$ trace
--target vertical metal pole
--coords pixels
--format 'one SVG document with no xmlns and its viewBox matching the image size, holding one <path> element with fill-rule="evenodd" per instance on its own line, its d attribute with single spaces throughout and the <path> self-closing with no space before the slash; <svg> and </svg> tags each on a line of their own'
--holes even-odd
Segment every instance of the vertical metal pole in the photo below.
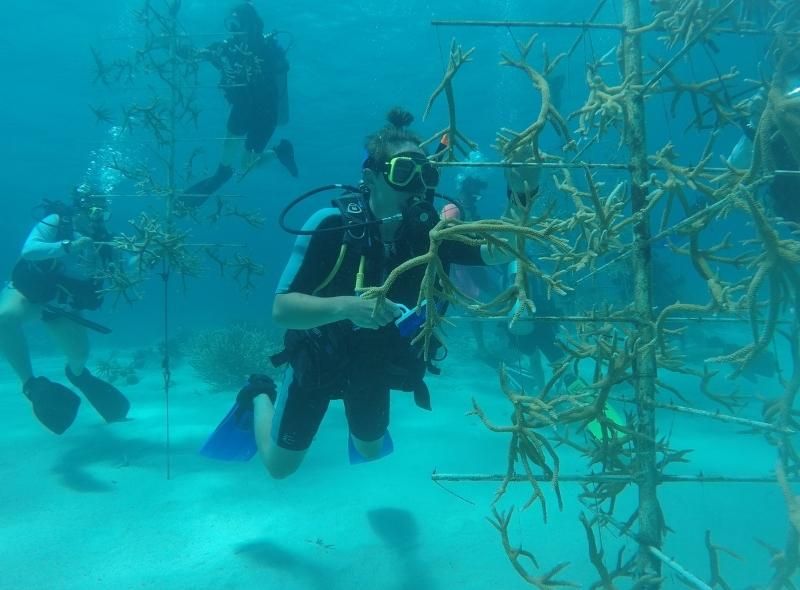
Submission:
<svg viewBox="0 0 800 590">
<path fill-rule="evenodd" d="M 179 68 L 178 47 L 178 13 L 170 9 L 169 31 L 170 41 L 170 107 L 170 135 L 168 169 L 168 192 L 166 202 L 166 213 L 168 224 L 173 220 L 171 216 L 176 195 L 176 164 L 177 110 L 180 99 L 179 90 Z"/>
<path fill-rule="evenodd" d="M 176 195 L 176 159 L 177 107 L 179 99 L 178 81 L 177 28 L 178 20 L 177 11 L 170 10 L 169 23 L 170 63 L 170 136 L 168 166 L 168 189 L 165 204 L 165 225 L 168 231 L 172 231 L 172 214 L 174 199 Z M 171 439 L 170 406 L 171 373 L 169 343 L 169 290 L 170 268 L 169 263 L 166 259 L 162 261 L 163 300 L 164 355 L 162 361 L 162 372 L 164 388 L 165 421 L 166 471 L 167 480 L 171 480 Z"/>
<path fill-rule="evenodd" d="M 636 351 L 634 374 L 637 402 L 637 431 L 641 435 L 636 441 L 634 467 L 637 473 L 639 500 L 639 539 L 642 544 L 638 556 L 637 575 L 640 579 L 650 574 L 659 575 L 662 564 L 653 556 L 648 547 L 660 548 L 662 539 L 662 517 L 657 495 L 658 475 L 657 471 L 655 411 L 651 403 L 655 398 L 656 363 L 655 350 L 651 348 L 646 351 Z M 630 92 L 626 101 L 625 141 L 630 149 L 632 213 L 635 214 L 645 208 L 647 192 L 644 186 L 648 176 L 645 108 L 642 93 Z M 634 250 L 632 258 L 634 274 L 634 299 L 635 313 L 644 320 L 651 320 L 652 298 L 651 272 L 650 223 L 646 216 L 634 226 Z M 623 57 L 624 77 L 635 87 L 641 87 L 643 83 L 641 36 L 623 33 Z M 624 23 L 627 29 L 640 27 L 640 0 L 624 0 Z M 652 342 L 653 331 L 648 322 L 640 323 L 639 342 Z M 641 588 L 657 588 L 659 584 L 650 584 Z"/>
</svg>

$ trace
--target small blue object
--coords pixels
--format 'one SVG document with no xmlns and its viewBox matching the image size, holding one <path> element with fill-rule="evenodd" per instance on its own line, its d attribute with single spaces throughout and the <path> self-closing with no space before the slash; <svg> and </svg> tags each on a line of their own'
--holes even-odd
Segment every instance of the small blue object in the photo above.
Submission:
<svg viewBox="0 0 800 590">
<path fill-rule="evenodd" d="M 348 447 L 349 461 L 351 465 L 360 464 L 380 459 L 392 453 L 394 449 L 393 442 L 388 430 L 384 433 L 382 448 L 377 456 L 370 458 L 364 457 L 356 448 L 353 441 L 352 435 L 348 435 Z"/>
<path fill-rule="evenodd" d="M 255 438 L 253 422 L 254 416 L 252 408 L 243 408 L 237 402 L 213 432 L 200 450 L 200 454 L 211 459 L 226 461 L 249 461 L 257 452 L 257 446 Z"/>
<path fill-rule="evenodd" d="M 401 306 L 405 312 L 393 323 L 397 326 L 401 336 L 405 337 L 409 337 L 415 334 L 418 329 L 423 325 L 427 317 L 427 303 L 424 299 L 419 306 L 410 309 L 404 306 Z"/>
</svg>

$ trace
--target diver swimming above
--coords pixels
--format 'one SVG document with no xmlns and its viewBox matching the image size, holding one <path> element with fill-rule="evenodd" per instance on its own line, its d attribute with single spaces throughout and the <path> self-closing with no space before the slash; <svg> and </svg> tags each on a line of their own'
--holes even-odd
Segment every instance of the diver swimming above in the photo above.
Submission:
<svg viewBox="0 0 800 590">
<path fill-rule="evenodd" d="M 379 307 L 376 300 L 357 296 L 363 287 L 381 285 L 391 271 L 409 259 L 429 251 L 429 232 L 440 220 L 431 200 L 440 174 L 420 146 L 421 138 L 408 129 L 414 117 L 397 107 L 388 114 L 389 123 L 367 139 L 361 189 L 337 200 L 337 207 L 319 210 L 306 222 L 281 277 L 271 314 L 275 323 L 287 329 L 284 351 L 272 358 L 274 363 L 289 363 L 282 385 L 277 389 L 267 377 L 255 377 L 240 394 L 236 406 L 205 445 L 203 453 L 216 458 L 246 458 L 255 451 L 255 441 L 267 470 L 275 478 L 287 477 L 299 468 L 332 400 L 343 399 L 349 428 L 348 445 L 352 463 L 376 459 L 390 453 L 393 447 L 389 434 L 390 390 L 412 392 L 417 405 L 430 410 L 430 397 L 423 378 L 430 365 L 424 358 L 421 344 L 410 344 L 419 327 L 405 323 L 421 316 L 405 311 L 416 307 L 425 270 L 422 266 L 401 274 Z M 437 252 L 446 269 L 452 263 L 475 265 L 507 264 L 511 257 L 481 245 L 472 245 L 446 240 Z M 256 438 L 246 453 L 227 448 L 249 424 Z"/>
<path fill-rule="evenodd" d="M 107 423 L 126 419 L 130 403 L 117 388 L 91 374 L 86 365 L 89 354 L 87 326 L 102 330 L 100 326 L 82 318 L 80 311 L 98 309 L 102 302 L 102 281 L 96 278 L 98 272 L 113 262 L 114 252 L 109 243 L 110 235 L 105 225 L 109 212 L 109 201 L 103 196 L 94 194 L 87 185 L 81 185 L 74 193 L 72 207 L 52 202 L 49 213 L 33 228 L 24 245 L 20 259 L 13 270 L 12 281 L 0 294 L 0 353 L 5 357 L 20 380 L 24 394 L 31 402 L 36 416 L 52 433 L 61 434 L 74 422 L 80 402 L 80 397 L 67 387 L 40 376 L 35 378 L 25 336 L 22 327 L 24 322 L 38 318 L 43 320 L 67 358 L 65 373 L 70 382 L 81 391 Z"/>
<path fill-rule="evenodd" d="M 240 173 L 243 177 L 256 167 L 276 157 L 294 178 L 299 176 L 292 144 L 285 139 L 265 152 L 266 147 L 277 126 L 288 124 L 289 118 L 287 76 L 289 69 L 286 52 L 277 42 L 274 34 L 265 35 L 263 22 L 251 2 L 236 5 L 225 20 L 226 29 L 232 34 L 232 38 L 213 44 L 205 49 L 191 53 L 193 57 L 209 61 L 221 73 L 220 85 L 230 106 L 221 161 L 215 173 L 189 187 L 178 200 L 186 208 L 194 208 L 201 205 L 233 176 L 237 154 L 241 154 Z"/>
</svg>

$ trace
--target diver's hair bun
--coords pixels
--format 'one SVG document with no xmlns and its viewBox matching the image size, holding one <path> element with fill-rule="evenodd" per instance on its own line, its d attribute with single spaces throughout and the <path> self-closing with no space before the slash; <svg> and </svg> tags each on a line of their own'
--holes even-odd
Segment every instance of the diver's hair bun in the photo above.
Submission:
<svg viewBox="0 0 800 590">
<path fill-rule="evenodd" d="M 410 127 L 414 120 L 414 116 L 412 114 L 401 107 L 394 107 L 387 113 L 387 119 L 391 125 L 399 129 L 402 129 Z"/>
</svg>

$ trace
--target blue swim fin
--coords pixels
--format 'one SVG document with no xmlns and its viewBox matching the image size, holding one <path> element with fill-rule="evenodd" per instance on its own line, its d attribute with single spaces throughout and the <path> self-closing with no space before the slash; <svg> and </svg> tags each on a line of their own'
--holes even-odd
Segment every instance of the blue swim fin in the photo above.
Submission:
<svg viewBox="0 0 800 590">
<path fill-rule="evenodd" d="M 243 407 L 237 401 L 229 412 L 210 436 L 200 450 L 200 454 L 208 458 L 225 461 L 249 461 L 257 452 L 257 446 L 254 433 L 253 414 L 252 403 L 249 408 Z"/>
<path fill-rule="evenodd" d="M 351 465 L 359 464 L 377 460 L 382 458 L 392 453 L 394 449 L 393 442 L 388 430 L 384 433 L 382 448 L 377 456 L 370 458 L 364 457 L 356 448 L 353 441 L 352 435 L 348 435 L 348 449 L 349 461 Z"/>
</svg>

